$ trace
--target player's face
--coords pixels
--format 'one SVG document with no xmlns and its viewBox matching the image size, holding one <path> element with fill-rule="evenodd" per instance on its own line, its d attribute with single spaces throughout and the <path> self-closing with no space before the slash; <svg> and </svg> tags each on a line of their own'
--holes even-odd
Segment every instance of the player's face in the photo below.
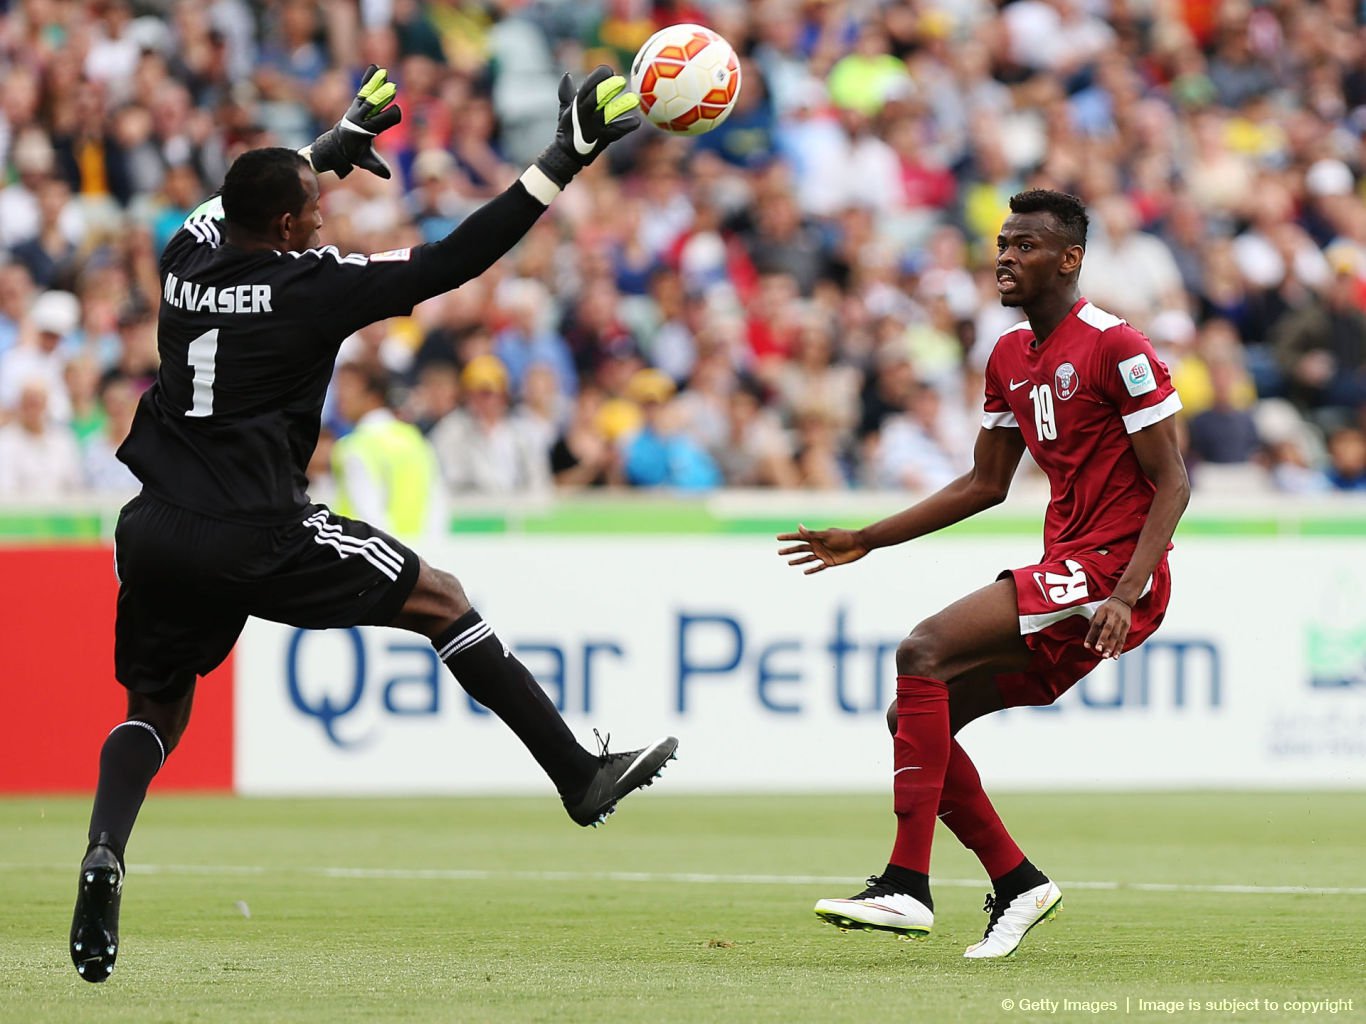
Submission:
<svg viewBox="0 0 1366 1024">
<path fill-rule="evenodd" d="M 319 189 L 316 176 L 311 169 L 301 169 L 299 173 L 306 197 L 304 204 L 298 215 L 288 218 L 286 230 L 286 251 L 300 252 L 319 246 L 322 218 L 319 206 Z"/>
<path fill-rule="evenodd" d="M 998 236 L 996 269 L 998 290 L 1003 306 L 1020 307 L 1032 304 L 1055 290 L 1068 286 L 1072 275 L 1080 265 L 1081 251 L 1079 246 L 1069 245 L 1056 230 L 1053 214 L 1045 212 L 1011 214 L 1006 220 Z"/>
</svg>

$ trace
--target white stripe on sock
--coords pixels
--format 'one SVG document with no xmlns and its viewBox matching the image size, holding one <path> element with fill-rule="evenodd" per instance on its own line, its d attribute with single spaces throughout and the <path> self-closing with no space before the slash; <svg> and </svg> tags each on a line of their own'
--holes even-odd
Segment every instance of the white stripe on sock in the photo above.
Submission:
<svg viewBox="0 0 1366 1024">
<path fill-rule="evenodd" d="M 145 730 L 152 736 L 158 747 L 160 754 L 160 762 L 158 769 L 165 763 L 167 753 L 162 739 L 156 729 L 149 723 L 138 720 L 127 720 L 111 729 L 110 736 L 117 730 L 126 726 L 134 726 Z"/>
<path fill-rule="evenodd" d="M 493 634 L 491 625 L 484 620 L 451 641 L 438 650 L 439 659 L 444 661 L 453 656 L 484 640 Z"/>
</svg>

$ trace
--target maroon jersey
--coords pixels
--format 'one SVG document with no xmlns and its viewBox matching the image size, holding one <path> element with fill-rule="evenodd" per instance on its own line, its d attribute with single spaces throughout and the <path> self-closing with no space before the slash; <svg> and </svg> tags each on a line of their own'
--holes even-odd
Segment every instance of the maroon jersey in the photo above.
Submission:
<svg viewBox="0 0 1366 1024">
<path fill-rule="evenodd" d="M 1081 299 L 1047 339 L 1038 344 L 1027 320 L 1002 333 L 988 361 L 985 374 L 984 428 L 1019 428 L 1030 452 L 1051 483 L 1051 498 L 1045 521 L 1045 549 L 1051 559 L 1102 548 L 1131 554 L 1156 490 L 1143 472 L 1127 436 L 1173 414 L 1182 407 L 1166 366 L 1158 359 L 1148 339 L 1123 320 Z"/>
</svg>

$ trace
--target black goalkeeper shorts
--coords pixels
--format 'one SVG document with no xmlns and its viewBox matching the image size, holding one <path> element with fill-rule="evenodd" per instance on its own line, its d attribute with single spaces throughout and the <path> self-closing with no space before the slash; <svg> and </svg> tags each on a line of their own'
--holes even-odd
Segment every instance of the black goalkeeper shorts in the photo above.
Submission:
<svg viewBox="0 0 1366 1024">
<path fill-rule="evenodd" d="M 120 581 L 115 632 L 115 673 L 123 687 L 170 701 L 184 695 L 197 676 L 207 674 L 228 656 L 249 615 L 304 628 L 325 628 L 388 624 L 395 618 L 415 586 L 420 566 L 417 554 L 391 536 L 363 522 L 342 517 L 317 504 L 300 513 L 298 521 L 282 525 L 254 526 L 213 519 L 144 495 L 134 498 L 120 513 L 115 532 L 115 567 Z"/>
</svg>

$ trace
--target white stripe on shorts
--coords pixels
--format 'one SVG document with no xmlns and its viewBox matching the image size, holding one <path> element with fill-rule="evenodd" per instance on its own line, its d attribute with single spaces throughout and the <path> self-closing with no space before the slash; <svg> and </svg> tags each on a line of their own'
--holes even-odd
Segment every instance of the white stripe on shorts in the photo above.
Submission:
<svg viewBox="0 0 1366 1024">
<path fill-rule="evenodd" d="M 402 567 L 402 559 L 379 536 L 363 539 L 351 537 L 345 534 L 340 527 L 327 521 L 328 513 L 324 510 L 314 514 L 304 521 L 304 525 L 313 528 L 317 533 L 314 543 L 334 547 L 343 558 L 359 554 L 390 580 L 396 582 Z"/>
</svg>

